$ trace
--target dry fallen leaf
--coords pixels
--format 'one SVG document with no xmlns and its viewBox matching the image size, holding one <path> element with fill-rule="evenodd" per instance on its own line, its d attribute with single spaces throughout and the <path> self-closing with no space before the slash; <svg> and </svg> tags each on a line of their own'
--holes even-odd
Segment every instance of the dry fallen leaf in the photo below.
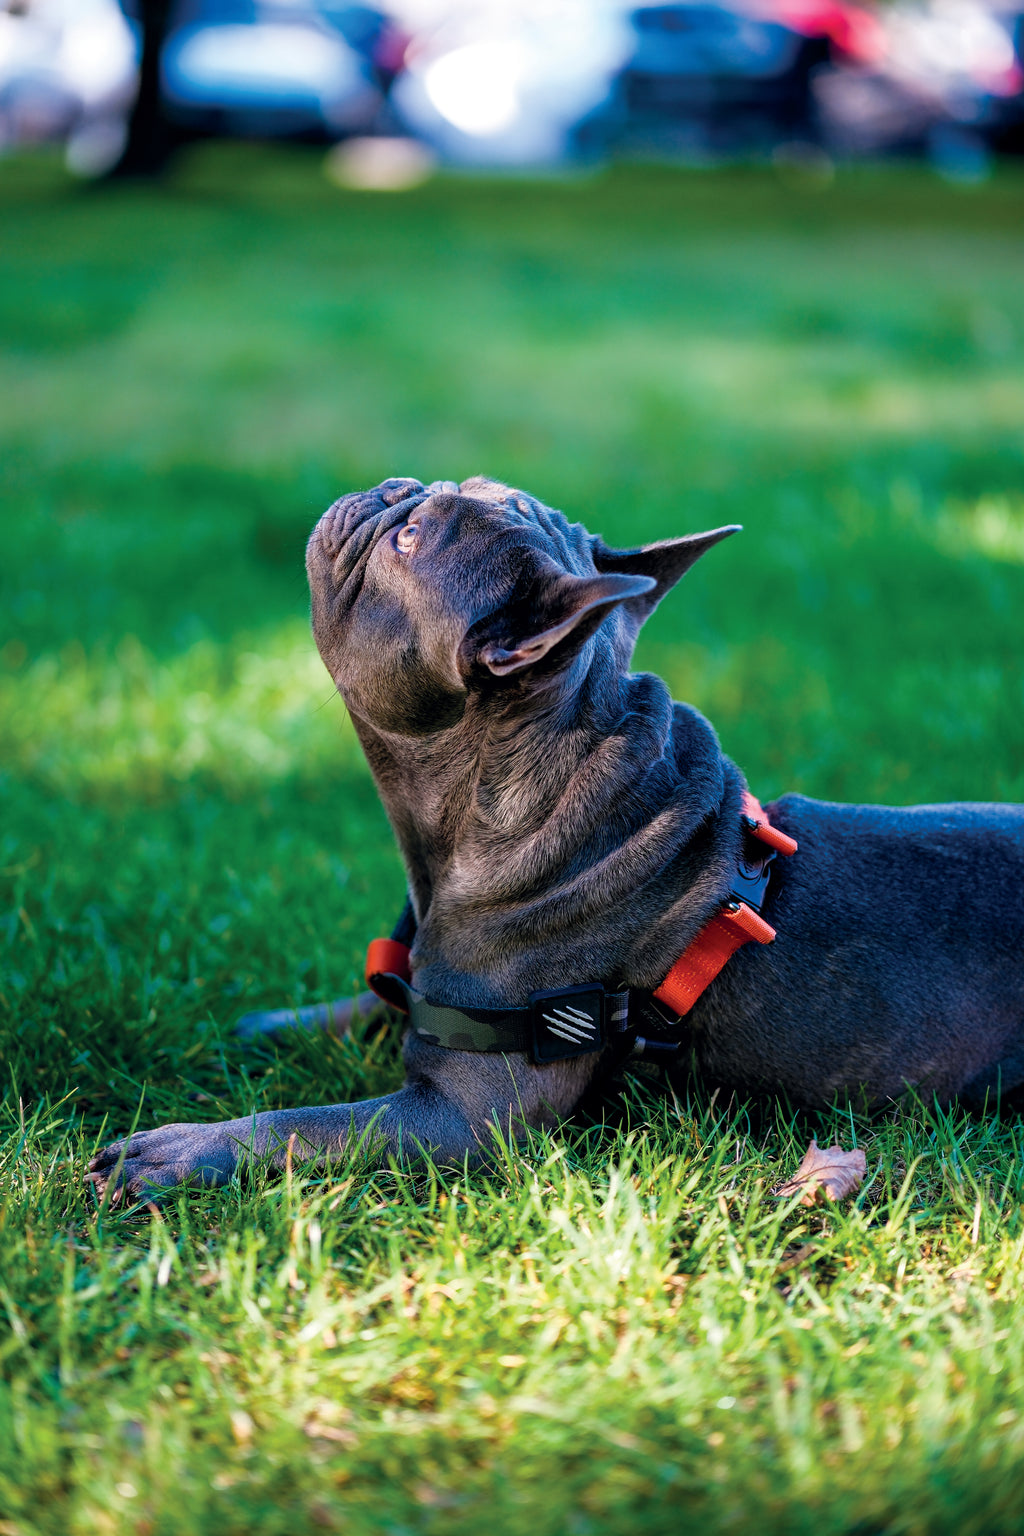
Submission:
<svg viewBox="0 0 1024 1536">
<path fill-rule="evenodd" d="M 809 1207 L 822 1198 L 837 1200 L 853 1194 L 866 1176 L 866 1156 L 861 1148 L 845 1151 L 837 1144 L 822 1151 L 813 1138 L 793 1178 L 781 1185 L 776 1192 L 779 1199 L 801 1194 L 801 1203 Z"/>
</svg>

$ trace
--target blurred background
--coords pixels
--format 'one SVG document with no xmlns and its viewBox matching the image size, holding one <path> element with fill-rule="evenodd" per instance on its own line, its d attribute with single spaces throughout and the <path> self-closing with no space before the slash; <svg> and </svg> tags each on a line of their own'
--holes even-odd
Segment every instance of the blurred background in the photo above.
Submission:
<svg viewBox="0 0 1024 1536">
<path fill-rule="evenodd" d="M 621 546 L 735 521 L 746 531 L 704 560 L 647 626 L 637 658 L 709 715 L 762 801 L 787 789 L 852 801 L 1024 798 L 1024 261 L 1021 21 L 1012 8 L 949 0 L 874 8 L 841 0 L 774 0 L 633 7 L 590 0 L 355 5 L 207 0 L 7 0 L 0 21 L 0 1008 L 5 1060 L 27 1096 L 72 1089 L 80 1109 L 125 1122 L 146 1079 L 149 1122 L 251 1107 L 379 1088 L 399 1073 L 393 1054 L 369 1068 L 325 1041 L 242 1062 L 230 1025 L 245 1008 L 305 1003 L 351 990 L 368 937 L 387 930 L 402 901 L 402 870 L 353 734 L 309 638 L 302 546 L 333 497 L 399 473 L 431 481 L 483 473 L 523 486 Z"/>
<path fill-rule="evenodd" d="M 5 0 L 0 10 L 0 145 L 56 140 L 65 144 L 68 167 L 77 175 L 155 174 L 186 144 L 208 137 L 300 139 L 348 146 L 331 161 L 342 181 L 387 187 L 421 178 L 432 164 L 550 168 L 656 155 L 701 165 L 732 158 L 772 156 L 824 174 L 833 158 L 922 155 L 952 177 L 982 176 L 992 155 L 1024 151 L 1024 71 L 1021 66 L 1022 10 L 1019 0 L 895 0 L 881 7 L 849 0 L 747 0 L 635 6 L 612 0 L 396 0 L 381 8 L 328 0 L 116 0 Z"/>
</svg>

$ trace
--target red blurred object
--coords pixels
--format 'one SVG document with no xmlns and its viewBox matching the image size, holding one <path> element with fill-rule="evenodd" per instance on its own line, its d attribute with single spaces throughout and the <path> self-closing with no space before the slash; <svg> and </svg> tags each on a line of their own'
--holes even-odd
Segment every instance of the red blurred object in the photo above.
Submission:
<svg viewBox="0 0 1024 1536">
<path fill-rule="evenodd" d="M 862 65 L 874 66 L 880 63 L 886 52 L 885 30 L 879 18 L 869 9 L 839 0 L 767 0 L 767 4 L 755 6 L 757 14 L 771 19 L 805 37 L 827 37 L 835 49 L 852 62 Z"/>
<path fill-rule="evenodd" d="M 405 65 L 406 56 L 412 41 L 411 35 L 389 19 L 374 47 L 372 56 L 375 67 L 393 79 Z"/>
<path fill-rule="evenodd" d="M 1024 89 L 1024 68 L 1016 63 L 1006 70 L 988 75 L 977 74 L 977 82 L 989 95 L 1010 98 L 1018 96 Z"/>
</svg>

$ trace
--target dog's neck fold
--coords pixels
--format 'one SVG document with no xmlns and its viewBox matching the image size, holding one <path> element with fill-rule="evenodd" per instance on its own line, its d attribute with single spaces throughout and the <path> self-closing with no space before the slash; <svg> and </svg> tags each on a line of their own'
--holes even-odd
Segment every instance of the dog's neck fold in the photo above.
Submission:
<svg viewBox="0 0 1024 1536">
<path fill-rule="evenodd" d="M 622 674 L 608 647 L 589 645 L 569 677 L 484 700 L 471 693 L 459 724 L 429 736 L 392 738 L 357 720 L 355 724 L 404 858 L 418 925 L 413 961 L 416 985 L 433 997 L 467 1005 L 522 1004 L 531 991 L 592 981 L 655 987 L 726 893 L 735 867 L 742 779 L 720 749 L 711 725 L 692 707 L 673 702 L 664 683 L 652 674 Z"/>
</svg>

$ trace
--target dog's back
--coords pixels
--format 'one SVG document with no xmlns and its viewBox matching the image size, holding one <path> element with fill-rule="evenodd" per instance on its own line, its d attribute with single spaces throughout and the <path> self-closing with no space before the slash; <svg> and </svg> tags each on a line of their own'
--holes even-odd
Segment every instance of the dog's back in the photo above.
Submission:
<svg viewBox="0 0 1024 1536">
<path fill-rule="evenodd" d="M 869 1102 L 900 1096 L 909 1083 L 943 1100 L 955 1094 L 980 1102 L 1024 1084 L 1024 806 L 959 804 L 896 808 L 836 804 L 786 794 L 769 809 L 772 822 L 800 842 L 797 857 L 777 861 L 764 914 L 778 931 L 772 946 L 742 949 L 690 1016 L 701 1067 L 721 1081 L 783 1089 L 798 1103 L 827 1103 L 837 1091 L 861 1086 Z"/>
</svg>

